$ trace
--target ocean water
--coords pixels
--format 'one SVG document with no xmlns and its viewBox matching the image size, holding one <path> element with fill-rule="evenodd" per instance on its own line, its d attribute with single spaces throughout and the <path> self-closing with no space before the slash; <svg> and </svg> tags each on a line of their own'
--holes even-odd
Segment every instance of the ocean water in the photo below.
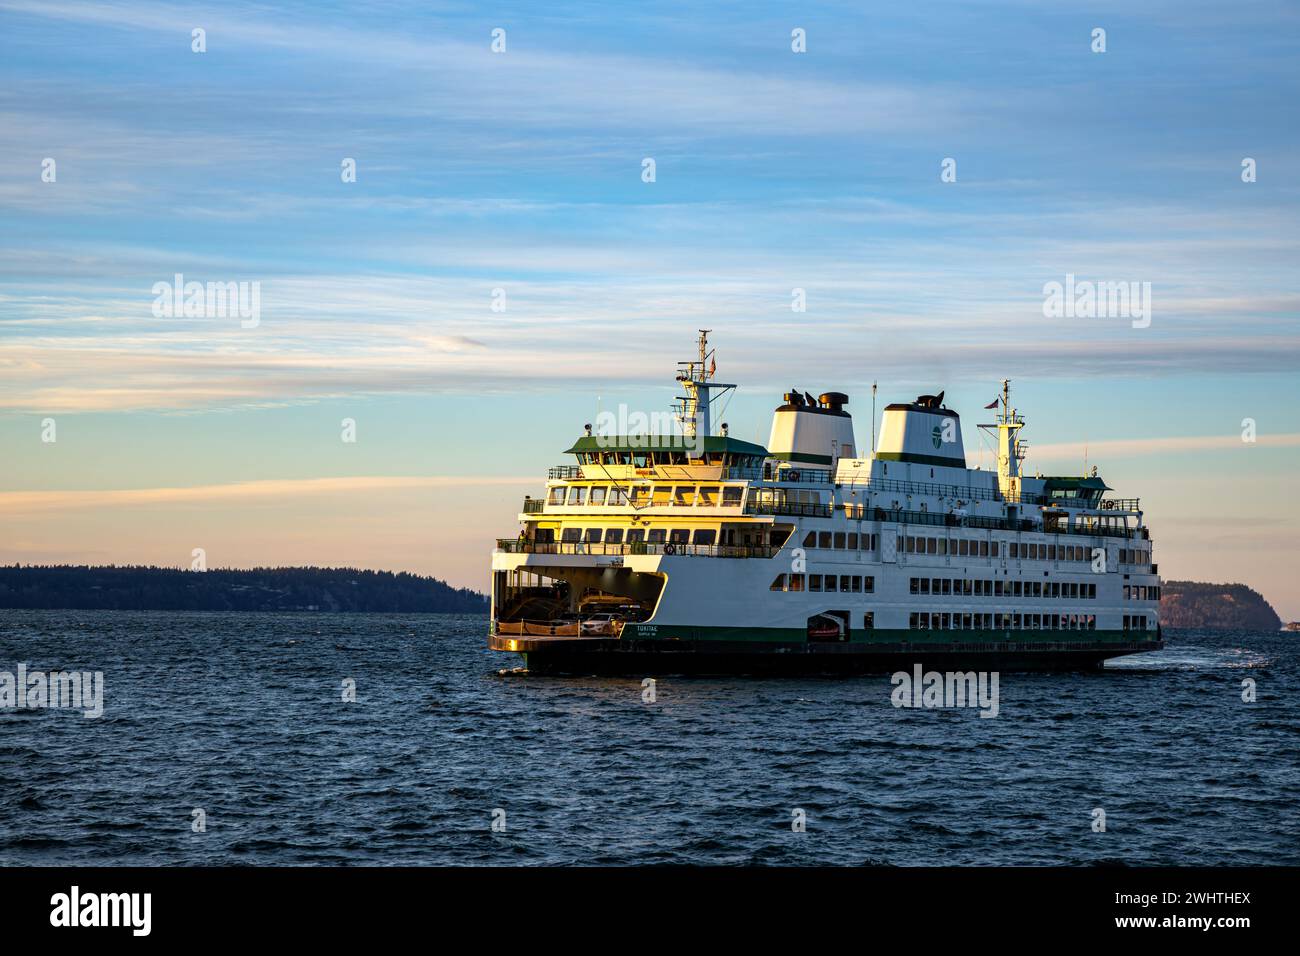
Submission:
<svg viewBox="0 0 1300 956">
<path fill-rule="evenodd" d="M 888 677 L 781 680 L 661 678 L 649 704 L 638 679 L 551 678 L 499 673 L 520 660 L 484 649 L 485 619 L 462 616 L 0 611 L 0 669 L 103 671 L 104 716 L 88 720 L 75 710 L 0 710 L 0 864 L 386 865 L 609 864 L 1300 864 L 1299 635 L 1170 631 L 1165 651 L 1113 661 L 1101 674 L 1000 676 L 998 717 L 980 718 L 978 709 L 895 709 Z M 1242 681 L 1255 680 L 1258 700 L 1242 702 Z M 356 702 L 342 701 L 345 678 L 356 681 Z M 1095 808 L 1105 811 L 1106 832 L 1093 832 Z M 805 832 L 790 827 L 795 809 L 804 811 Z M 194 832 L 195 808 L 204 811 L 205 832 Z M 504 811 L 505 832 L 491 829 L 497 810 Z"/>
</svg>

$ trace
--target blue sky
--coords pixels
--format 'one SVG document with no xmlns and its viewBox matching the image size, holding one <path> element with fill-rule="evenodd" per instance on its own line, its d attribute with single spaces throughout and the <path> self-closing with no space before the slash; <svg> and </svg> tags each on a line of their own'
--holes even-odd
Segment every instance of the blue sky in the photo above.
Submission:
<svg viewBox="0 0 1300 956">
<path fill-rule="evenodd" d="M 977 465 L 975 421 L 1005 375 L 1030 421 L 1031 467 L 1077 472 L 1084 444 L 1112 486 L 1145 499 L 1165 576 L 1244 580 L 1296 618 L 1294 473 L 1300 463 L 1297 100 L 1300 84 L 1300 11 L 1284 3 L 941 3 L 864 9 L 861 4 L 101 4 L 0 2 L 0 439 L 8 450 L 0 477 L 0 560 L 188 561 L 191 546 L 206 546 L 213 563 L 349 563 L 427 571 L 481 587 L 492 536 L 513 534 L 518 501 L 601 404 L 658 411 L 672 398 L 670 374 L 700 326 L 714 329 L 721 375 L 745 386 L 727 413 L 735 434 L 764 441 L 771 407 L 788 386 L 851 394 L 861 443 L 869 436 L 869 382 L 879 380 L 882 402 L 947 388 Z M 1042 287 L 1064 277 L 1152 283 L 1153 320 L 1044 318 Z M 193 281 L 259 281 L 262 320 L 154 318 L 151 286 L 180 272 Z M 341 418 L 357 419 L 358 442 L 339 442 Z M 41 420 L 53 416 L 59 441 L 40 443 Z M 1238 440 L 1245 417 L 1257 420 L 1258 443 Z M 807 54 L 790 51 L 793 28 L 807 31 Z M 340 181 L 342 159 L 356 159 L 357 182 Z M 191 52 L 193 28 L 206 29 L 207 53 Z M 1242 158 L 1256 160 L 1258 181 L 1241 182 Z M 791 289 L 806 290 L 807 312 L 791 312 Z M 944 158 L 957 160 L 957 182 L 940 182 Z M 1090 50 L 1093 28 L 1106 29 L 1106 53 Z M 506 30 L 506 52 L 490 51 L 492 29 Z M 41 182 L 44 158 L 57 161 L 57 181 Z M 656 160 L 656 182 L 641 181 L 644 158 Z M 494 288 L 506 290 L 506 311 L 490 310 Z"/>
</svg>

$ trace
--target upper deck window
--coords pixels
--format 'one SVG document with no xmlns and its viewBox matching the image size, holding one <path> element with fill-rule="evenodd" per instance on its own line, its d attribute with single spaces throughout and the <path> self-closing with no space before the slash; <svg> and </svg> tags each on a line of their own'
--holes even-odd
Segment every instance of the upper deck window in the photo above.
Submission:
<svg viewBox="0 0 1300 956">
<path fill-rule="evenodd" d="M 698 489 L 699 493 L 698 505 L 702 506 L 714 506 L 717 502 L 718 488 L 715 486 L 703 486 Z"/>
<path fill-rule="evenodd" d="M 615 486 L 610 488 L 609 492 L 608 501 L 608 506 L 621 506 L 626 504 L 626 493 L 622 488 Z"/>
<path fill-rule="evenodd" d="M 594 506 L 603 504 L 606 496 L 606 486 L 592 486 L 590 494 L 590 504 Z"/>
<path fill-rule="evenodd" d="M 673 502 L 675 506 L 692 506 L 695 502 L 696 495 L 694 486 L 677 486 L 675 490 Z"/>
<path fill-rule="evenodd" d="M 566 490 L 565 486 L 555 486 L 550 489 L 548 494 L 547 503 L 551 505 L 561 505 L 565 502 Z"/>
<path fill-rule="evenodd" d="M 743 490 L 740 486 L 725 486 L 722 490 L 724 506 L 736 506 L 741 505 Z"/>
<path fill-rule="evenodd" d="M 568 504 L 572 506 L 585 505 L 587 492 L 587 486 L 574 485 L 570 489 Z"/>
</svg>

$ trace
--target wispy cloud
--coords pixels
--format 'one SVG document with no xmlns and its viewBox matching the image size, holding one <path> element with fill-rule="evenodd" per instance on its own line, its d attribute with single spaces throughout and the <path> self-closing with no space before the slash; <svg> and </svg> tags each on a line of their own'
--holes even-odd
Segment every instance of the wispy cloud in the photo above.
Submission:
<svg viewBox="0 0 1300 956">
<path fill-rule="evenodd" d="M 1268 448 L 1300 448 L 1300 433 L 1269 434 L 1257 435 L 1253 442 L 1245 442 L 1239 433 L 1224 435 L 1154 437 L 1139 439 L 1104 439 L 1099 441 L 1037 444 L 1031 447 L 1032 460 L 1065 461 L 1080 461 L 1085 455 L 1119 457 L 1166 455 L 1186 452 L 1231 451 L 1240 455 L 1249 455 L 1255 447 Z"/>
<path fill-rule="evenodd" d="M 295 500 L 303 496 L 347 495 L 414 489 L 535 485 L 536 477 L 484 476 L 359 476 L 300 479 L 269 479 L 187 487 L 168 487 L 124 489 L 37 491 L 0 491 L 0 512 L 14 517 L 43 512 L 109 509 L 113 510 L 155 506 L 252 502 L 256 500 Z"/>
</svg>

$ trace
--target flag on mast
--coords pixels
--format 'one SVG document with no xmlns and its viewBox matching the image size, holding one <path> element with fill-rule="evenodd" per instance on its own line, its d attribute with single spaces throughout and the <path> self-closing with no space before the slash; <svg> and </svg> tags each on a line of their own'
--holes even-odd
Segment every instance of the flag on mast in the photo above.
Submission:
<svg viewBox="0 0 1300 956">
<path fill-rule="evenodd" d="M 992 409 L 997 408 L 999 403 L 999 399 L 995 398 L 993 402 L 983 407 L 986 409 Z"/>
<path fill-rule="evenodd" d="M 712 357 L 709 372 L 709 378 L 713 377 L 716 371 L 716 357 Z"/>
</svg>

